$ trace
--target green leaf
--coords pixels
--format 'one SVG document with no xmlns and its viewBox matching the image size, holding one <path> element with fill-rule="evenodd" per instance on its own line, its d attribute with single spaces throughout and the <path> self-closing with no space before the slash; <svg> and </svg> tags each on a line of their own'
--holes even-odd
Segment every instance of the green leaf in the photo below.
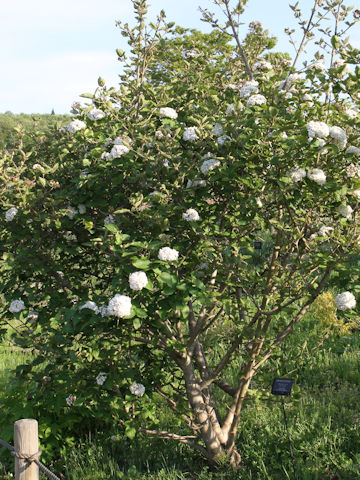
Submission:
<svg viewBox="0 0 360 480">
<path fill-rule="evenodd" d="M 168 272 L 162 272 L 158 278 L 161 283 L 165 283 L 167 285 L 171 288 L 175 288 L 178 283 L 178 280 L 176 276 L 175 275 Z"/>
<path fill-rule="evenodd" d="M 133 321 L 133 326 L 135 330 L 139 329 L 141 326 L 141 320 L 138 318 L 134 318 Z"/>
<path fill-rule="evenodd" d="M 142 270 L 148 270 L 150 266 L 150 260 L 144 257 L 139 258 L 137 257 L 131 257 L 132 264 L 133 266 Z"/>
<path fill-rule="evenodd" d="M 137 433 L 135 428 L 133 427 L 126 427 L 125 434 L 130 440 L 133 440 Z"/>
<path fill-rule="evenodd" d="M 114 224 L 110 224 L 112 223 L 105 225 L 105 228 L 111 232 L 113 233 L 117 233 L 118 231 L 118 227 Z"/>
</svg>

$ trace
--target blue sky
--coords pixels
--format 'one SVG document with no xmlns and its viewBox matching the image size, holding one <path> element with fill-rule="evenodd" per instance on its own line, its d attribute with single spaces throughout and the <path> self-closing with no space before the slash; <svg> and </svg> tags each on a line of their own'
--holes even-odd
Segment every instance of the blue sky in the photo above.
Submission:
<svg viewBox="0 0 360 480">
<path fill-rule="evenodd" d="M 14 0 L 0 2 L 0 43 L 2 47 L 0 51 L 1 72 L 0 79 L 0 112 L 11 111 L 15 113 L 50 113 L 53 107 L 56 113 L 68 113 L 73 102 L 79 99 L 78 94 L 95 91 L 98 76 L 105 78 L 107 85 L 117 85 L 117 78 L 120 68 L 115 51 L 117 47 L 125 49 L 126 43 L 115 24 L 116 20 L 132 23 L 133 14 L 131 0 L 63 0 L 56 2 L 49 0 Z M 242 32 L 246 34 L 248 22 L 255 20 L 260 22 L 273 34 L 277 36 L 279 41 L 277 50 L 293 52 L 283 28 L 296 26 L 287 0 L 250 0 L 242 20 L 244 24 Z M 149 12 L 149 22 L 163 8 L 166 12 L 168 21 L 174 21 L 181 26 L 205 30 L 210 28 L 200 21 L 199 6 L 217 11 L 210 0 L 152 0 Z M 360 47 L 360 27 L 358 23 L 354 28 L 351 36 L 353 44 Z M 314 0 L 300 0 L 299 4 L 307 17 Z"/>
</svg>

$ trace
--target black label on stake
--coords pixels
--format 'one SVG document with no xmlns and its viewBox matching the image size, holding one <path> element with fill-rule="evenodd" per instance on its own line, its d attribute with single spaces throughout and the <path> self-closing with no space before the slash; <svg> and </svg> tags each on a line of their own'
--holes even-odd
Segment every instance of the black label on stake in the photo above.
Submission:
<svg viewBox="0 0 360 480">
<path fill-rule="evenodd" d="M 263 249 L 262 248 L 262 243 L 261 241 L 258 241 L 254 242 L 254 249 L 259 250 Z"/>
<path fill-rule="evenodd" d="M 279 378 L 275 378 L 273 382 L 271 393 L 275 395 L 289 395 L 291 394 L 292 386 L 294 381 L 293 379 Z"/>
</svg>

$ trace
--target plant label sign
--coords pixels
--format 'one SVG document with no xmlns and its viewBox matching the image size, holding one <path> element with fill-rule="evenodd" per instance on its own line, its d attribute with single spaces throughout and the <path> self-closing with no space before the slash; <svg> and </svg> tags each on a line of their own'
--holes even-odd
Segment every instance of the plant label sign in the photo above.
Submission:
<svg viewBox="0 0 360 480">
<path fill-rule="evenodd" d="M 254 242 L 254 249 L 257 250 L 261 250 L 262 248 L 262 243 L 261 241 L 258 241 Z"/>
<path fill-rule="evenodd" d="M 292 386 L 294 381 L 293 379 L 279 378 L 275 378 L 273 382 L 271 393 L 275 395 L 289 395 L 291 394 Z"/>
</svg>

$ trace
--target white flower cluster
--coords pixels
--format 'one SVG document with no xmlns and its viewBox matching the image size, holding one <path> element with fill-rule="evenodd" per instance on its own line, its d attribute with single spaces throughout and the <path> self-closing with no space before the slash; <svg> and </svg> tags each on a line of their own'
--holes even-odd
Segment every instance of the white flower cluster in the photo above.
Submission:
<svg viewBox="0 0 360 480">
<path fill-rule="evenodd" d="M 182 218 L 187 221 L 197 221 L 201 218 L 200 217 L 198 213 L 195 209 L 189 208 L 186 212 L 182 214 Z"/>
<path fill-rule="evenodd" d="M 89 309 L 94 311 L 97 315 L 99 313 L 99 309 L 95 302 L 91 301 L 87 301 L 86 303 L 79 307 L 79 310 L 85 309 Z"/>
<path fill-rule="evenodd" d="M 219 136 L 221 136 L 223 133 L 223 128 L 221 124 L 220 123 L 216 123 L 213 130 L 214 135 Z"/>
<path fill-rule="evenodd" d="M 92 109 L 92 110 L 88 112 L 87 116 L 90 120 L 95 121 L 99 120 L 105 117 L 106 115 L 106 113 L 99 109 L 95 108 Z"/>
<path fill-rule="evenodd" d="M 339 214 L 340 215 L 346 218 L 351 219 L 352 217 L 353 210 L 351 206 L 349 205 L 341 205 L 336 209 Z"/>
<path fill-rule="evenodd" d="M 354 296 L 351 292 L 347 291 L 337 295 L 335 299 L 335 304 L 339 310 L 345 311 L 346 310 L 355 308 L 356 304 L 356 300 Z"/>
<path fill-rule="evenodd" d="M 352 154 L 360 156 L 360 148 L 354 146 L 350 146 L 346 149 L 345 153 L 348 154 Z"/>
<path fill-rule="evenodd" d="M 357 189 L 353 191 L 352 193 L 359 201 L 360 199 L 360 189 Z"/>
<path fill-rule="evenodd" d="M 350 73 L 351 70 L 350 69 L 349 65 L 345 63 L 345 60 L 338 58 L 334 63 L 333 67 L 334 66 L 336 68 L 340 68 L 344 66 L 345 64 L 345 67 L 342 73 L 345 74 Z"/>
<path fill-rule="evenodd" d="M 106 216 L 104 220 L 104 225 L 113 224 L 115 223 L 115 220 L 114 216 L 110 214 L 111 215 Z"/>
<path fill-rule="evenodd" d="M 186 187 L 187 188 L 205 187 L 207 183 L 206 180 L 188 180 Z"/>
<path fill-rule="evenodd" d="M 173 108 L 167 107 L 162 107 L 161 109 L 160 107 L 159 113 L 161 117 L 173 119 L 177 119 L 178 115 L 178 113 Z"/>
<path fill-rule="evenodd" d="M 278 87 L 279 91 L 283 90 L 283 89 L 287 90 L 292 89 L 290 90 L 297 91 L 293 89 L 294 85 L 294 84 L 302 79 L 300 74 L 296 73 L 291 73 L 293 74 L 289 74 L 287 78 L 285 80 L 281 81 Z"/>
<path fill-rule="evenodd" d="M 263 59 L 261 59 L 253 64 L 252 69 L 254 73 L 270 70 L 273 68 L 271 63 L 262 58 Z"/>
<path fill-rule="evenodd" d="M 225 141 L 232 140 L 230 139 L 232 138 L 227 135 L 223 135 L 219 137 L 218 136 L 217 141 L 218 145 L 222 146 L 227 142 Z"/>
<path fill-rule="evenodd" d="M 74 133 L 86 127 L 86 123 L 80 120 L 76 119 L 69 124 L 65 127 L 66 130 L 71 133 Z"/>
<path fill-rule="evenodd" d="M 12 221 L 18 212 L 18 209 L 14 207 L 13 207 L 6 211 L 5 215 L 5 219 L 7 222 Z"/>
<path fill-rule="evenodd" d="M 333 139 L 333 143 L 342 149 L 346 147 L 347 141 L 347 136 L 345 131 L 341 128 L 337 126 L 333 126 L 332 128 L 331 126 L 329 133 L 330 133 L 330 137 Z"/>
<path fill-rule="evenodd" d="M 122 144 L 115 144 L 111 149 L 109 158 L 119 158 L 125 154 L 129 152 L 129 148 L 126 146 Z"/>
<path fill-rule="evenodd" d="M 103 385 L 107 378 L 107 374 L 105 372 L 101 372 L 97 375 L 96 379 L 96 383 L 101 386 Z"/>
<path fill-rule="evenodd" d="M 41 167 L 43 166 L 37 163 L 35 163 L 32 168 L 34 171 L 39 170 L 42 172 L 46 171 L 45 170 L 44 167 Z"/>
<path fill-rule="evenodd" d="M 170 262 L 174 261 L 178 259 L 179 252 L 175 249 L 173 249 L 169 247 L 163 247 L 159 250 L 158 255 L 159 260 L 164 261 Z"/>
<path fill-rule="evenodd" d="M 353 119 L 357 118 L 358 115 L 358 111 L 349 108 L 345 110 L 345 114 L 351 119 Z"/>
<path fill-rule="evenodd" d="M 266 98 L 262 95 L 260 94 L 256 94 L 250 96 L 247 101 L 247 106 L 251 106 L 258 105 L 266 104 L 267 102 Z"/>
<path fill-rule="evenodd" d="M 125 295 L 117 294 L 109 301 L 109 303 L 107 308 L 107 312 L 109 316 L 115 316 L 120 318 L 125 317 L 130 315 L 131 311 L 131 298 Z"/>
<path fill-rule="evenodd" d="M 327 237 L 330 232 L 334 230 L 332 227 L 326 226 L 322 226 L 317 233 L 311 235 L 310 238 L 310 239 L 314 239 L 319 236 L 322 237 Z"/>
<path fill-rule="evenodd" d="M 320 121 L 311 121 L 306 124 L 306 127 L 308 132 L 309 138 L 325 138 L 329 136 L 330 132 L 329 126 L 324 122 Z"/>
<path fill-rule="evenodd" d="M 193 142 L 199 138 L 196 132 L 196 131 L 195 127 L 187 127 L 184 131 L 183 136 L 183 140 L 186 141 Z"/>
<path fill-rule="evenodd" d="M 186 50 L 183 52 L 182 53 L 182 57 L 186 59 L 193 58 L 195 58 L 199 56 L 199 54 L 196 50 L 192 49 L 193 50 Z"/>
<path fill-rule="evenodd" d="M 18 313 L 26 308 L 24 302 L 21 300 L 15 300 L 10 303 L 9 311 L 12 313 Z"/>
<path fill-rule="evenodd" d="M 304 169 L 296 167 L 289 171 L 288 175 L 294 183 L 301 181 L 306 177 L 306 172 Z"/>
<path fill-rule="evenodd" d="M 355 164 L 351 163 L 346 169 L 347 175 L 349 177 L 359 177 L 360 179 L 360 164 L 355 165 Z"/>
<path fill-rule="evenodd" d="M 81 214 L 85 214 L 86 212 L 86 206 L 83 204 L 79 204 L 78 207 L 78 212 Z"/>
<path fill-rule="evenodd" d="M 246 98 L 250 96 L 250 95 L 254 93 L 254 94 L 258 93 L 259 89 L 258 88 L 259 83 L 255 80 L 251 80 L 251 81 L 246 82 L 242 87 L 240 91 L 240 95 L 242 98 Z"/>
<path fill-rule="evenodd" d="M 136 271 L 138 272 L 134 272 L 129 275 L 129 281 L 130 287 L 132 290 L 139 291 L 143 289 L 148 284 L 148 280 L 145 272 L 141 271 Z"/>
<path fill-rule="evenodd" d="M 132 394 L 137 396 L 139 397 L 143 396 L 145 392 L 145 388 L 143 384 L 139 383 L 133 382 L 129 389 Z"/>
<path fill-rule="evenodd" d="M 326 65 L 322 62 L 315 62 L 311 64 L 306 68 L 309 70 L 318 70 L 322 72 L 325 72 L 326 70 Z"/>
<path fill-rule="evenodd" d="M 73 404 L 76 400 L 76 396 L 71 394 L 72 395 L 70 395 L 66 398 L 66 402 L 68 406 L 72 406 Z"/>
<path fill-rule="evenodd" d="M 227 108 L 225 113 L 227 114 L 225 115 L 231 115 L 235 112 L 235 108 L 233 104 L 230 104 Z"/>
<path fill-rule="evenodd" d="M 219 160 L 211 158 L 212 159 L 205 160 L 201 166 L 200 169 L 202 173 L 206 175 L 207 174 L 212 170 L 219 166 L 221 164 Z"/>
<path fill-rule="evenodd" d="M 307 175 L 309 179 L 315 182 L 320 185 L 322 185 L 326 183 L 326 176 L 323 170 L 315 168 L 307 172 Z"/>
<path fill-rule="evenodd" d="M 68 213 L 66 215 L 69 217 L 67 218 L 73 219 L 76 214 L 78 214 L 78 210 L 74 207 L 70 206 L 67 207 Z"/>
</svg>

